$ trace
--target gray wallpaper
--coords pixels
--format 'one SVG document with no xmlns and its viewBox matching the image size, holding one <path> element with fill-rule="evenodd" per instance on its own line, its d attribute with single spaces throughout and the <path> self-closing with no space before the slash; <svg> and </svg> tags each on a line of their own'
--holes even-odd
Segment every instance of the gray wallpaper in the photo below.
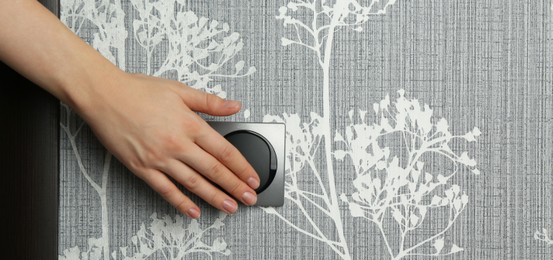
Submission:
<svg viewBox="0 0 553 260">
<path fill-rule="evenodd" d="M 60 259 L 429 259 L 553 259 L 553 214 L 553 3 L 549 1 L 465 0 L 330 1 L 318 0 L 269 1 L 101 0 L 61 0 L 61 20 L 121 69 L 179 80 L 200 89 L 243 102 L 243 112 L 223 120 L 260 122 L 279 121 L 287 124 L 286 199 L 283 208 L 242 207 L 237 214 L 226 217 L 192 195 L 204 212 L 198 221 L 186 219 L 107 153 L 85 124 L 67 107 L 62 104 L 59 243 Z"/>
</svg>

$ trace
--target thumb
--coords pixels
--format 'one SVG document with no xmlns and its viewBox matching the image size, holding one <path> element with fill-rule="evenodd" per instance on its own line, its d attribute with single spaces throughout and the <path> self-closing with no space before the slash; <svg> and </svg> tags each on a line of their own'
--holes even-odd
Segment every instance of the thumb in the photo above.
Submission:
<svg viewBox="0 0 553 260">
<path fill-rule="evenodd" d="M 215 116 L 226 116 L 234 114 L 240 111 L 241 107 L 241 103 L 239 101 L 229 100 L 225 100 L 215 95 L 211 94 L 195 89 L 189 87 L 185 87 L 184 93 L 181 95 L 184 102 L 191 110 L 204 113 Z"/>
</svg>

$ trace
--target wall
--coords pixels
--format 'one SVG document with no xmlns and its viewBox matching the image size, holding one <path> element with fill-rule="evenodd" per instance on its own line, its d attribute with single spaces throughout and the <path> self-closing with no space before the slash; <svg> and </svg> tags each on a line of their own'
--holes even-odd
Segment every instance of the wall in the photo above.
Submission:
<svg viewBox="0 0 553 260">
<path fill-rule="evenodd" d="M 287 125 L 287 182 L 284 208 L 242 208 L 238 214 L 225 217 L 194 197 L 203 208 L 203 216 L 198 222 L 185 219 L 106 152 L 79 118 L 64 105 L 61 113 L 60 259 L 172 258 L 289 259 L 385 259 L 445 257 L 456 259 L 550 259 L 553 255 L 553 243 L 546 232 L 553 229 L 553 8 L 552 1 L 464 1 L 401 0 L 376 2 L 339 1 L 315 1 L 315 7 L 302 1 L 184 1 L 99 0 L 95 1 L 61 0 L 61 19 L 75 32 L 124 70 L 175 79 L 224 97 L 243 100 L 244 112 L 224 120 L 253 121 L 284 121 Z M 179 32 L 171 28 L 172 22 L 188 29 Z M 200 44 L 189 43 L 195 38 Z"/>
</svg>

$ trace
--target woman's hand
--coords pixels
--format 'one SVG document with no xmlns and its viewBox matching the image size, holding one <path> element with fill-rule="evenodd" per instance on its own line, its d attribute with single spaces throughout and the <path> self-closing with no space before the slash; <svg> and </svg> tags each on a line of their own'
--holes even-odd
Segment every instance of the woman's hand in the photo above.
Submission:
<svg viewBox="0 0 553 260">
<path fill-rule="evenodd" d="M 200 208 L 179 190 L 172 180 L 182 184 L 185 188 L 194 193 L 213 206 L 227 213 L 233 213 L 238 209 L 236 201 L 209 182 L 215 183 L 246 205 L 253 205 L 256 201 L 255 188 L 259 187 L 259 179 L 254 170 L 236 148 L 229 143 L 193 111 L 219 116 L 225 116 L 237 113 L 240 109 L 240 103 L 235 101 L 226 101 L 216 96 L 189 87 L 178 82 L 142 75 L 122 74 L 117 77 L 104 79 L 105 85 L 99 88 L 105 91 L 94 92 L 85 107 L 81 106 L 79 112 L 88 123 L 102 143 L 126 166 L 181 212 L 193 218 L 200 217 Z"/>
<path fill-rule="evenodd" d="M 240 110 L 240 103 L 232 101 L 225 101 L 213 95 L 192 89 L 178 82 L 145 76 L 127 74 L 121 71 L 69 30 L 52 14 L 36 1 L 0 1 L 0 60 L 4 62 L 70 106 L 86 120 L 106 148 L 133 172 L 147 183 L 181 212 L 193 218 L 200 217 L 200 209 L 176 187 L 172 179 L 217 208 L 232 214 L 238 209 L 236 201 L 210 183 L 215 183 L 246 205 L 253 205 L 257 198 L 254 190 L 259 184 L 259 179 L 254 170 L 238 151 L 193 111 L 222 116 L 234 114 Z"/>
</svg>

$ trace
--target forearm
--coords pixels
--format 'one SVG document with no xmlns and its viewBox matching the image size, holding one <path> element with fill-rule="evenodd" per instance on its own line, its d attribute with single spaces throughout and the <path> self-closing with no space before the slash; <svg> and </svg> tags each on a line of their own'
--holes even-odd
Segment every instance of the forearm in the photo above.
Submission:
<svg viewBox="0 0 553 260">
<path fill-rule="evenodd" d="M 79 38 L 60 22 L 58 18 L 36 1 L 32 0 L 0 0 L 0 60 L 8 65 L 58 98 L 81 112 L 90 106 L 90 102 L 96 97 L 108 95 L 110 91 L 114 91 L 110 84 L 114 79 L 122 74 L 120 70 Z"/>
</svg>

